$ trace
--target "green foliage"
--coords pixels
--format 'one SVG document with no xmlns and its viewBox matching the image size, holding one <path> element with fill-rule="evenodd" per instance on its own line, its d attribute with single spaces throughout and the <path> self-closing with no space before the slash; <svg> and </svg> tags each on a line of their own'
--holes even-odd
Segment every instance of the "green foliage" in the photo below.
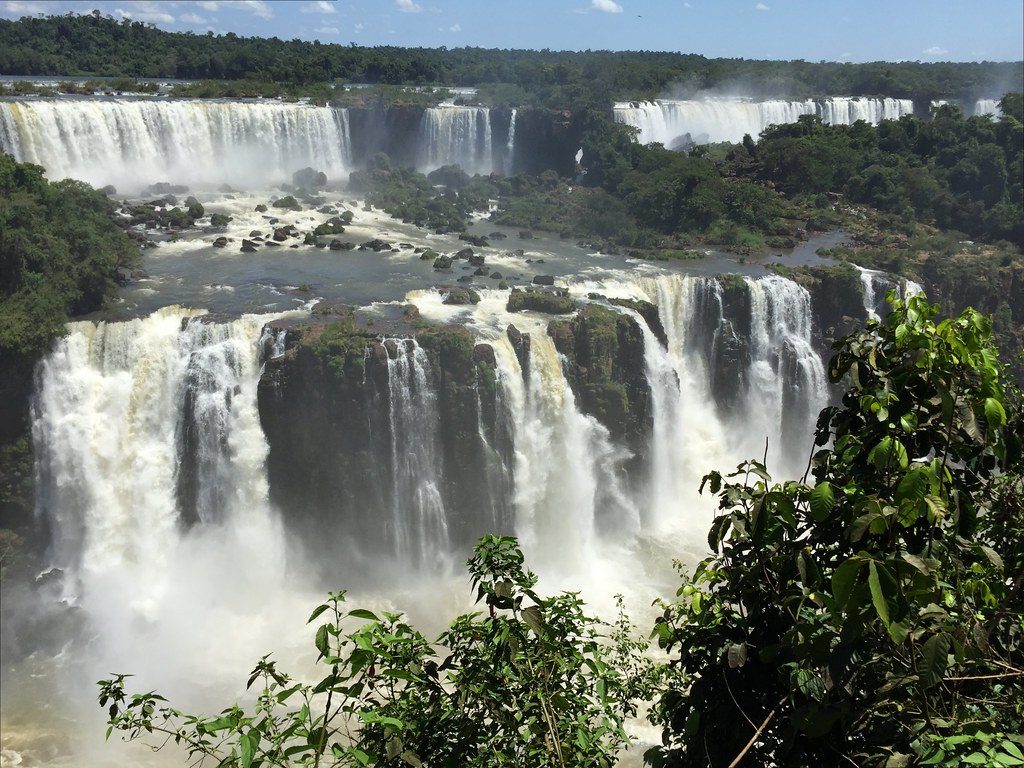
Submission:
<svg viewBox="0 0 1024 768">
<path fill-rule="evenodd" d="M 538 51 L 467 48 L 406 48 L 243 37 L 232 33 L 222 35 L 167 32 L 137 21 L 104 18 L 98 11 L 91 14 L 0 20 L 0 71 L 12 74 L 110 75 L 198 80 L 251 80 L 261 84 L 324 84 L 342 81 L 399 85 L 484 85 L 478 98 L 488 103 L 520 103 L 524 96 L 533 103 L 606 107 L 614 99 L 652 98 L 679 84 L 693 90 L 721 88 L 743 81 L 752 95 L 810 97 L 826 93 L 930 99 L 941 97 L 967 99 L 994 92 L 1005 83 L 1020 91 L 1022 78 L 1018 62 L 957 63 L 879 62 L 861 64 L 737 59 L 709 59 L 699 55 L 644 51 Z"/>
<path fill-rule="evenodd" d="M 319 662 L 329 670 L 317 684 L 304 684 L 279 671 L 266 656 L 255 667 L 247 686 L 257 685 L 258 700 L 250 712 L 234 705 L 214 717 L 185 715 L 165 705 L 158 693 L 127 694 L 124 674 L 100 682 L 99 704 L 109 710 L 109 734 L 115 729 L 131 740 L 154 737 L 181 745 L 193 760 L 209 758 L 224 766 L 452 766 L 568 767 L 609 766 L 627 738 L 622 726 L 624 716 L 634 714 L 633 700 L 650 694 L 658 670 L 641 660 L 642 644 L 632 639 L 632 628 L 624 618 L 609 628 L 586 614 L 578 596 L 566 592 L 547 598 L 535 592 L 536 577 L 525 568 L 523 555 L 514 539 L 489 535 L 479 542 L 468 565 L 472 588 L 488 612 L 461 615 L 432 643 L 398 614 L 345 609 L 345 593 L 333 594 L 311 613 Z"/>
<path fill-rule="evenodd" d="M 103 194 L 78 181 L 46 182 L 42 167 L 17 163 L 6 154 L 0 156 L 0 361 L 7 365 L 34 361 L 62 333 L 68 314 L 96 310 L 116 289 L 117 269 L 133 265 L 138 260 L 138 250 L 112 220 L 112 204 Z"/>
<path fill-rule="evenodd" d="M 773 483 L 763 465 L 749 461 L 727 477 L 711 472 L 701 485 L 719 496 L 720 510 L 708 537 L 715 555 L 701 563 L 656 625 L 655 635 L 687 677 L 687 684 L 664 693 L 654 716 L 664 726 L 665 746 L 648 753 L 654 765 L 709 766 L 748 764 L 803 765 L 1019 765 L 1024 726 L 1024 652 L 1021 487 L 1022 418 L 1019 393 L 1009 389 L 992 342 L 990 320 L 972 310 L 939 323 L 923 297 L 912 297 L 906 305 L 894 297 L 890 316 L 839 342 L 829 374 L 850 384 L 841 405 L 821 412 L 816 445 L 831 445 L 813 455 L 814 487 L 801 482 Z"/>
<path fill-rule="evenodd" d="M 495 181 L 477 176 L 470 178 L 457 166 L 447 166 L 435 171 L 428 177 L 411 169 L 393 168 L 390 159 L 381 152 L 370 160 L 367 169 L 350 173 L 349 189 L 364 194 L 367 202 L 406 222 L 411 222 L 418 226 L 446 232 L 460 232 L 466 229 L 466 219 L 473 210 L 487 210 L 489 201 L 500 193 Z"/>
<path fill-rule="evenodd" d="M 756 150 L 760 176 L 772 181 L 779 189 L 791 194 L 842 192 L 855 202 L 864 203 L 879 210 L 928 222 L 943 228 L 959 230 L 991 241 L 1005 239 L 1024 247 L 1024 128 L 1012 112 L 1019 94 L 1008 94 L 1010 111 L 996 122 L 988 117 L 965 118 L 957 107 L 941 106 L 930 122 L 907 116 L 897 121 L 884 121 L 874 128 L 862 122 L 848 126 L 828 126 L 815 116 L 802 116 L 796 124 L 772 126 L 763 133 Z"/>
</svg>

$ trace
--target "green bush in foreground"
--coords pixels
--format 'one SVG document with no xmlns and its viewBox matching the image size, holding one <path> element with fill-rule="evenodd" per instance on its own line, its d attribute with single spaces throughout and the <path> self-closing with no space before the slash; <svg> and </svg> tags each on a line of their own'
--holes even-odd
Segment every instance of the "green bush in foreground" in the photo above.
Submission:
<svg viewBox="0 0 1024 768">
<path fill-rule="evenodd" d="M 631 628 L 625 619 L 608 628 L 584 613 L 582 601 L 572 592 L 544 598 L 533 590 L 537 578 L 524 568 L 523 556 L 514 538 L 489 536 L 482 539 L 468 565 L 472 586 L 489 611 L 460 616 L 432 643 L 398 614 L 345 609 L 345 593 L 334 594 L 314 610 L 309 622 L 321 619 L 314 642 L 327 673 L 317 684 L 303 684 L 282 673 L 264 656 L 249 678 L 249 688 L 258 683 L 259 699 L 250 713 L 235 706 L 212 718 L 186 716 L 163 705 L 163 698 L 152 693 L 128 696 L 123 675 L 101 682 L 100 706 L 109 706 L 110 726 L 134 740 L 154 734 L 162 744 L 172 741 L 184 747 L 192 760 L 209 758 L 224 766 L 500 766 L 608 766 L 627 739 L 622 727 L 624 717 L 634 713 L 633 701 L 651 694 L 653 667 L 640 661 L 641 644 L 630 640 Z"/>
<path fill-rule="evenodd" d="M 714 555 L 700 564 L 655 628 L 660 644 L 674 655 L 687 683 L 663 694 L 655 717 L 664 725 L 665 747 L 650 750 L 648 760 L 658 766 L 799 765 L 907 766 L 912 765 L 1024 765 L 1024 533 L 1019 394 L 1009 390 L 992 341 L 990 320 L 973 310 L 935 324 L 935 311 L 921 296 L 895 301 L 891 316 L 841 341 L 830 369 L 833 380 L 853 380 L 839 407 L 824 409 L 818 423 L 816 445 L 831 445 L 813 456 L 815 486 L 800 482 L 772 483 L 763 465 L 749 461 L 727 477 L 711 472 L 702 485 L 718 495 L 721 510 L 708 535 Z"/>
</svg>

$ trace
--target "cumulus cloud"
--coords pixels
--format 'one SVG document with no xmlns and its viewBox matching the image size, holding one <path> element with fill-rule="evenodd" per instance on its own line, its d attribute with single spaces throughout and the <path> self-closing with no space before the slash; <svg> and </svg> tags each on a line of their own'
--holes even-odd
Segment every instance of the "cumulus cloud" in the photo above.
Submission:
<svg viewBox="0 0 1024 768">
<path fill-rule="evenodd" d="M 136 2 L 126 3 L 126 7 L 114 9 L 113 14 L 119 18 L 154 23 L 174 24 L 175 20 L 174 16 L 166 12 L 162 6 L 151 0 L 140 0 Z"/>
<path fill-rule="evenodd" d="M 215 0 L 198 0 L 197 5 L 202 9 L 208 11 L 217 11 L 219 3 Z"/>
<path fill-rule="evenodd" d="M 769 6 L 762 2 L 760 2 L 755 5 L 755 10 L 760 11 L 768 11 L 770 10 Z"/>
<path fill-rule="evenodd" d="M 45 3 L 39 2 L 28 2 L 13 0 L 9 0 L 1 5 L 5 12 L 16 14 L 29 14 L 45 13 L 49 11 Z"/>
<path fill-rule="evenodd" d="M 214 6 L 206 10 L 216 10 L 217 5 L 227 8 L 236 8 L 248 11 L 261 18 L 265 19 L 269 19 L 273 17 L 273 10 L 265 0 L 219 0 L 207 4 Z M 206 5 L 201 4 L 205 9 Z"/>
<path fill-rule="evenodd" d="M 340 34 L 340 29 L 336 27 L 330 26 L 325 26 L 319 28 L 315 30 L 316 33 L 321 35 L 336 36 Z"/>
<path fill-rule="evenodd" d="M 206 23 L 206 19 L 203 17 L 193 13 L 185 13 L 180 16 L 180 20 L 184 22 L 197 25 Z"/>
<path fill-rule="evenodd" d="M 409 13 L 417 13 L 423 10 L 422 6 L 418 5 L 414 0 L 395 0 L 399 11 Z"/>
<path fill-rule="evenodd" d="M 923 50 L 922 53 L 931 56 L 939 56 L 944 55 L 949 53 L 949 51 L 937 45 L 936 45 Z"/>
<path fill-rule="evenodd" d="M 460 24 L 457 23 L 449 27 L 449 31 L 454 33 L 461 32 L 461 28 L 462 29 Z"/>
<path fill-rule="evenodd" d="M 313 13 L 332 14 L 337 13 L 333 3 L 326 0 L 318 0 L 315 2 L 311 2 L 304 5 L 301 10 L 304 13 Z"/>
<path fill-rule="evenodd" d="M 608 13 L 620 13 L 623 11 L 623 7 L 613 0 L 591 0 L 591 4 L 590 9 Z"/>
<path fill-rule="evenodd" d="M 357 23 L 353 29 L 357 32 L 362 32 L 365 27 L 363 23 Z"/>
</svg>

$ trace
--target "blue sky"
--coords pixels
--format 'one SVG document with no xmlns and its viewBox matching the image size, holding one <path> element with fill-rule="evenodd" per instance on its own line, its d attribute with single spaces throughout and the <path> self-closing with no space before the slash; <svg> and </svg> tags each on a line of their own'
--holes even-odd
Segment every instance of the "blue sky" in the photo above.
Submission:
<svg viewBox="0 0 1024 768">
<path fill-rule="evenodd" d="M 1024 3 L 1020 0 L 943 1 L 939 0 L 217 0 L 0 0 L 0 16 L 9 18 L 38 13 L 90 12 L 94 7 L 106 14 L 149 22 L 165 29 L 221 32 L 370 45 L 381 44 L 439 47 L 473 46 L 511 48 L 671 50 L 727 57 L 859 61 L 886 60 L 1020 60 L 1024 55 Z"/>
</svg>

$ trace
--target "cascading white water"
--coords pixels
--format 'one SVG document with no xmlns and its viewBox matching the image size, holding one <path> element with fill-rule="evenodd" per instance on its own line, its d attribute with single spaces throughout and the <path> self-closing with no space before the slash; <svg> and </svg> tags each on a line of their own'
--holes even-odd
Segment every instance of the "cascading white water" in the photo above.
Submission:
<svg viewBox="0 0 1024 768">
<path fill-rule="evenodd" d="M 748 398 L 752 423 L 746 428 L 755 435 L 780 435 L 775 445 L 769 440 L 769 456 L 774 466 L 782 467 L 784 475 L 792 477 L 800 473 L 799 459 L 789 447 L 805 445 L 807 436 L 813 434 L 817 414 L 828 402 L 828 385 L 823 362 L 813 347 L 810 296 L 806 289 L 792 281 L 778 276 L 770 276 L 759 279 L 746 278 L 751 300 L 751 374 Z M 756 449 L 756 445 L 748 443 L 748 450 Z"/>
<path fill-rule="evenodd" d="M 880 317 L 877 311 L 877 302 L 875 288 L 875 279 L 884 274 L 877 271 L 864 268 L 854 265 L 858 271 L 861 279 L 863 294 L 863 300 L 865 311 L 869 319 L 879 320 Z"/>
<path fill-rule="evenodd" d="M 972 115 L 977 116 L 990 115 L 994 117 L 998 117 L 1002 115 L 999 105 L 999 100 L 995 99 L 979 99 L 974 102 Z"/>
<path fill-rule="evenodd" d="M 392 340 L 388 346 L 394 345 L 396 355 L 388 360 L 388 377 L 390 404 L 390 429 L 393 491 L 392 504 L 392 528 L 396 556 L 402 561 L 427 570 L 435 569 L 449 551 L 448 521 L 442 490 L 444 470 L 441 453 L 442 428 L 437 406 L 437 390 L 428 374 L 430 363 L 424 350 L 413 340 Z"/>
<path fill-rule="evenodd" d="M 142 319 L 121 323 L 75 323 L 41 366 L 34 406 L 33 434 L 38 458 L 38 506 L 54 537 L 53 559 L 72 579 L 66 584 L 72 599 L 114 574 L 125 583 L 127 601 L 153 619 L 163 590 L 170 588 L 168 563 L 178 547 L 188 547 L 183 534 L 182 486 L 187 480 L 193 491 L 194 515 L 203 526 L 223 526 L 237 531 L 250 545 L 275 551 L 275 522 L 267 504 L 267 485 L 264 468 L 267 450 L 254 399 L 260 370 L 258 339 L 266 316 L 249 315 L 229 323 L 205 323 L 199 312 L 170 307 Z"/>
<path fill-rule="evenodd" d="M 542 327 L 531 335 L 531 351 L 525 376 L 511 343 L 503 336 L 494 340 L 498 378 L 508 406 L 514 443 L 514 495 L 515 527 L 526 548 L 543 565 L 560 575 L 588 569 L 599 530 L 635 534 L 639 525 L 636 508 L 621 485 L 621 464 L 629 457 L 628 451 L 612 443 L 607 429 L 595 419 L 581 412 L 564 374 L 561 357 Z"/>
<path fill-rule="evenodd" d="M 886 119 L 895 119 L 913 113 L 912 100 L 834 97 L 820 100 L 791 101 L 779 100 L 756 101 L 740 99 L 660 100 L 652 102 L 622 102 L 614 105 L 614 120 L 638 128 L 638 141 L 643 144 L 657 142 L 674 149 L 688 135 L 690 142 L 698 144 L 723 141 L 738 142 L 748 133 L 755 140 L 768 125 L 794 123 L 802 115 L 818 115 L 828 124 L 851 124 L 859 119 L 874 123 Z"/>
<path fill-rule="evenodd" d="M 458 165 L 468 174 L 488 174 L 493 171 L 492 140 L 489 108 L 484 107 L 445 105 L 425 109 L 422 117 L 418 167 L 424 174 L 446 165 Z"/>
<path fill-rule="evenodd" d="M 9 101 L 0 103 L 0 147 L 20 161 L 43 164 L 50 179 L 77 178 L 97 186 L 112 184 L 122 190 L 137 191 L 157 181 L 199 186 L 215 186 L 225 183 L 249 187 L 266 187 L 290 179 L 292 172 L 309 165 L 325 173 L 332 182 L 344 180 L 351 164 L 348 110 L 268 101 L 257 102 L 89 98 Z"/>
<path fill-rule="evenodd" d="M 517 113 L 517 108 L 511 110 L 508 135 L 506 146 L 505 173 L 509 176 L 513 175 L 515 167 L 515 137 Z"/>
</svg>

